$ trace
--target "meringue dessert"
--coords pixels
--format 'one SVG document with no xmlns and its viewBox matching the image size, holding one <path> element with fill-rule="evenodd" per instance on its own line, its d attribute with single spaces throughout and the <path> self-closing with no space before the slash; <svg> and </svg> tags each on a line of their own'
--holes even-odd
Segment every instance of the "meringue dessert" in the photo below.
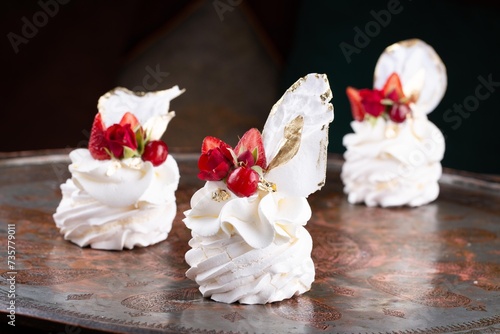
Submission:
<svg viewBox="0 0 500 334">
<path fill-rule="evenodd" d="M 440 130 L 426 117 L 439 103 L 444 95 L 447 85 L 447 76 L 445 66 L 432 47 L 417 38 L 400 42 L 390 46 L 380 56 L 375 69 L 374 90 L 348 87 L 346 92 L 350 102 L 354 120 L 351 124 L 354 133 L 345 134 L 343 144 L 346 148 L 344 155 L 345 161 L 342 167 L 341 178 L 350 203 L 363 203 L 369 206 L 379 206 L 383 207 L 404 206 L 414 207 L 424 205 L 435 200 L 439 194 L 439 182 L 442 172 L 441 162 L 445 151 L 445 140 Z"/>
<path fill-rule="evenodd" d="M 222 303 L 265 304 L 283 300 L 309 291 L 315 277 L 315 268 L 311 257 L 312 239 L 305 227 L 312 214 L 307 197 L 321 188 L 325 183 L 329 124 L 333 121 L 332 93 L 326 75 L 312 73 L 300 79 L 286 91 L 282 97 L 273 107 L 265 124 L 262 134 L 255 128 L 246 132 L 234 148 L 217 138 L 208 136 L 203 140 L 201 154 L 198 162 L 199 172 L 198 177 L 207 183 L 191 197 L 190 209 L 184 212 L 184 223 L 191 231 L 190 249 L 185 255 L 185 259 L 190 267 L 185 274 L 190 279 L 196 281 L 203 296 Z"/>
<path fill-rule="evenodd" d="M 177 161 L 168 152 L 168 148 L 161 138 L 175 112 L 169 110 L 170 101 L 184 92 L 176 86 L 167 90 L 145 93 L 135 93 L 124 88 L 118 87 L 102 96 L 98 102 L 98 112 L 95 117 L 90 137 L 88 148 L 74 149 L 69 155 L 71 162 L 69 166 L 71 177 L 61 186 L 62 198 L 53 216 L 56 225 L 65 238 L 81 247 L 89 246 L 96 249 L 111 250 L 131 249 L 135 247 L 145 247 L 165 240 L 170 232 L 177 208 L 175 195 L 180 177 Z"/>
</svg>

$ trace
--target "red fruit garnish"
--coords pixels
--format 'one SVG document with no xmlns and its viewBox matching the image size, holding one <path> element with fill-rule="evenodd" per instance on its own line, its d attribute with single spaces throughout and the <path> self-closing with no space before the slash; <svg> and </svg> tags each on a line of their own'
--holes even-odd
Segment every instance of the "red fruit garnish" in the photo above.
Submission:
<svg viewBox="0 0 500 334">
<path fill-rule="evenodd" d="M 110 155 L 106 152 L 105 147 L 107 147 L 107 141 L 105 137 L 105 126 L 101 118 L 101 116 L 98 112 L 95 117 L 93 123 L 89 140 L 88 148 L 91 155 L 94 159 L 99 160 L 106 160 L 111 159 Z"/>
<path fill-rule="evenodd" d="M 379 117 L 385 110 L 385 106 L 381 102 L 384 97 L 382 91 L 374 89 L 375 90 L 365 89 L 359 90 L 359 94 L 361 98 L 361 103 L 366 113 L 371 115 L 375 117 Z"/>
<path fill-rule="evenodd" d="M 347 87 L 346 92 L 347 96 L 349 100 L 353 117 L 356 121 L 363 121 L 365 117 L 365 113 L 366 113 L 361 102 L 361 97 L 358 90 L 352 87 Z"/>
<path fill-rule="evenodd" d="M 398 74 L 394 72 L 388 78 L 382 90 L 384 94 L 386 97 L 390 95 L 392 96 L 391 99 L 393 99 L 395 93 L 398 98 L 398 100 L 402 98 L 404 98 L 404 93 L 403 91 L 401 82 Z"/>
<path fill-rule="evenodd" d="M 264 169 L 267 167 L 266 157 L 265 154 L 264 147 L 261 134 L 259 130 L 255 128 L 251 128 L 253 129 L 248 130 L 239 141 L 234 151 L 238 157 L 242 153 L 247 150 L 253 153 L 256 148 L 257 154 L 255 165 L 257 165 Z"/>
<path fill-rule="evenodd" d="M 235 194 L 240 197 L 248 197 L 254 194 L 257 190 L 259 179 L 259 174 L 251 168 L 245 167 L 238 167 L 229 174 L 227 181 L 227 187 Z"/>
<path fill-rule="evenodd" d="M 221 146 L 228 146 L 229 148 L 229 145 L 225 143 L 225 142 L 218 138 L 210 136 L 206 136 L 203 141 L 202 143 L 201 152 L 203 154 L 207 153 L 209 150 L 220 147 Z"/>
<path fill-rule="evenodd" d="M 198 167 L 200 171 L 198 176 L 201 180 L 210 181 L 219 181 L 223 179 L 228 175 L 229 171 L 232 166 L 232 160 L 230 160 L 221 152 L 220 148 L 216 147 L 201 155 L 198 161 Z"/>
<path fill-rule="evenodd" d="M 148 142 L 145 146 L 144 151 L 142 155 L 142 161 L 150 161 L 154 166 L 158 166 L 162 164 L 166 159 L 168 155 L 168 147 L 163 141 L 159 140 L 154 140 Z"/>
<path fill-rule="evenodd" d="M 223 153 L 230 161 L 231 159 L 232 162 L 233 158 L 230 152 L 231 146 L 226 143 L 220 139 L 215 137 L 210 136 L 206 136 L 208 137 L 205 137 L 202 143 L 201 154 L 205 154 L 212 149 L 219 148 L 222 154 Z"/>
<path fill-rule="evenodd" d="M 136 136 L 131 128 L 130 124 L 121 125 L 119 124 L 114 124 L 106 129 L 105 135 L 107 142 L 109 150 L 112 152 L 114 157 L 119 159 L 123 157 L 124 151 L 124 147 L 127 147 L 133 150 L 136 150 L 138 146 Z"/>
<path fill-rule="evenodd" d="M 389 116 L 392 121 L 396 123 L 401 123 L 405 121 L 407 117 L 407 116 L 410 112 L 410 108 L 405 104 L 394 104 L 391 109 L 389 113 Z"/>
<path fill-rule="evenodd" d="M 122 117 L 119 124 L 123 126 L 123 125 L 130 124 L 131 128 L 134 132 L 137 130 L 140 125 L 140 124 L 136 117 L 132 113 L 128 112 L 126 112 Z"/>
<path fill-rule="evenodd" d="M 252 153 L 248 150 L 246 150 L 238 156 L 237 161 L 238 159 L 238 165 L 241 166 L 246 166 L 251 167 L 255 165 L 255 161 Z"/>
</svg>

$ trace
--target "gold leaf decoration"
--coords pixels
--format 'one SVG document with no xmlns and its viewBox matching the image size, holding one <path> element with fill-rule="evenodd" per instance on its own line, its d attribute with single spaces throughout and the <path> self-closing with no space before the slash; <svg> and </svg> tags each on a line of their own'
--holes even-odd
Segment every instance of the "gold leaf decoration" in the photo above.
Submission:
<svg viewBox="0 0 500 334">
<path fill-rule="evenodd" d="M 286 163 L 292 159 L 297 153 L 300 147 L 302 131 L 304 124 L 304 119 L 302 115 L 299 115 L 291 121 L 285 126 L 284 131 L 284 139 L 278 152 L 269 164 L 267 168 L 267 171 L 282 165 Z"/>
<path fill-rule="evenodd" d="M 228 200 L 231 196 L 226 190 L 218 188 L 215 192 L 212 193 L 212 200 L 216 201 L 217 202 L 222 202 Z"/>
</svg>

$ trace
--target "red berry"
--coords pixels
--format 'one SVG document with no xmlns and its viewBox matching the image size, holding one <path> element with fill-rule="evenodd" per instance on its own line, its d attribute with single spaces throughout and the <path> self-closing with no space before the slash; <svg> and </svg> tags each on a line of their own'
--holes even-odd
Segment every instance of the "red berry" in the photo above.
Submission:
<svg viewBox="0 0 500 334">
<path fill-rule="evenodd" d="M 135 132 L 140 125 L 140 124 L 136 117 L 130 112 L 126 112 L 122 117 L 119 124 L 123 126 L 127 124 L 130 124 L 132 130 Z"/>
<path fill-rule="evenodd" d="M 119 159 L 123 158 L 124 150 L 125 146 L 132 150 L 136 150 L 138 145 L 137 144 L 136 136 L 132 130 L 130 124 L 127 124 L 123 126 L 119 124 L 114 124 L 106 129 L 105 136 L 108 145 L 108 149 L 112 152 L 113 156 Z"/>
<path fill-rule="evenodd" d="M 218 138 L 210 136 L 206 136 L 202 142 L 202 146 L 201 150 L 202 154 L 207 154 L 210 150 L 215 149 L 219 149 L 221 153 L 223 153 L 226 158 L 231 161 L 233 158 L 230 151 L 231 150 L 231 146 L 226 143 Z"/>
<path fill-rule="evenodd" d="M 385 96 L 387 96 L 391 93 L 395 95 L 400 99 L 404 97 L 404 93 L 403 91 L 401 82 L 398 74 L 394 72 L 387 79 L 382 90 Z"/>
<path fill-rule="evenodd" d="M 230 169 L 232 165 L 231 161 L 227 159 L 218 147 L 217 148 L 211 149 L 208 152 L 201 155 L 198 161 L 198 167 L 200 171 L 198 177 L 203 180 L 210 181 L 219 181 L 223 179 L 227 176 Z"/>
<path fill-rule="evenodd" d="M 375 117 L 379 117 L 385 110 L 385 106 L 381 102 L 384 97 L 383 92 L 379 90 L 362 89 L 358 91 L 361 98 L 361 103 L 366 113 Z"/>
<path fill-rule="evenodd" d="M 263 142 L 261 134 L 257 128 L 253 128 L 248 130 L 239 141 L 237 145 L 234 150 L 237 156 L 241 155 L 244 152 L 248 150 L 252 154 L 256 148 L 257 154 L 256 161 L 253 163 L 265 169 L 267 165 Z"/>
<path fill-rule="evenodd" d="M 166 159 L 168 155 L 168 147 L 163 141 L 159 140 L 154 140 L 148 142 L 145 146 L 144 151 L 142 155 L 142 160 L 146 161 L 150 161 L 153 165 L 153 166 L 157 166 L 163 163 Z"/>
<path fill-rule="evenodd" d="M 254 157 L 250 151 L 248 150 L 246 150 L 237 157 L 238 162 L 240 166 L 244 166 L 251 167 L 255 165 L 256 164 L 254 158 Z"/>
<path fill-rule="evenodd" d="M 111 158 L 109 154 L 107 153 L 105 149 L 108 143 L 105 137 L 105 133 L 106 129 L 101 117 L 101 113 L 97 113 L 94 119 L 91 131 L 88 147 L 90 153 L 93 158 L 97 160 L 107 160 Z"/>
<path fill-rule="evenodd" d="M 235 194 L 240 197 L 248 197 L 254 194 L 257 190 L 259 179 L 259 174 L 251 168 L 241 166 L 237 168 L 230 173 L 227 179 L 227 187 Z"/>
<path fill-rule="evenodd" d="M 365 113 L 366 113 L 363 106 L 361 102 L 361 97 L 358 90 L 352 87 L 347 87 L 346 92 L 347 96 L 349 100 L 353 117 L 356 121 L 363 121 L 365 117 Z"/>
<path fill-rule="evenodd" d="M 407 116 L 410 112 L 410 108 L 407 105 L 403 104 L 394 104 L 391 108 L 390 113 L 389 111 L 389 116 L 392 121 L 396 123 L 401 123 L 405 121 L 407 117 Z"/>
</svg>

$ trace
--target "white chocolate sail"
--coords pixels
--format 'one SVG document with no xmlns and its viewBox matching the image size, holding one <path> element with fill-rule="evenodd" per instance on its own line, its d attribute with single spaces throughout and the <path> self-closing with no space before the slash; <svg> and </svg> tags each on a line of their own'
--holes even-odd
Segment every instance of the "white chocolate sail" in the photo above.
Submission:
<svg viewBox="0 0 500 334">
<path fill-rule="evenodd" d="M 415 98 L 415 102 L 410 106 L 414 114 L 419 113 L 428 114 L 434 110 L 443 98 L 447 88 L 447 77 L 446 68 L 440 57 L 432 47 L 426 43 L 418 39 L 410 39 L 393 44 L 386 48 L 377 61 L 374 74 L 374 88 L 381 89 L 389 76 L 394 72 L 398 73 L 402 84 L 405 96 Z"/>
<path fill-rule="evenodd" d="M 108 92 L 99 98 L 97 107 L 99 112 L 106 127 L 116 123 L 119 123 L 123 115 L 127 112 L 131 112 L 136 116 L 138 121 L 142 124 L 145 131 L 151 140 L 155 140 L 160 139 L 166 129 L 169 122 L 175 115 L 175 111 L 169 111 L 171 100 L 185 92 L 177 86 L 171 88 L 164 90 L 144 93 L 140 92 L 134 92 L 122 87 L 118 87 Z"/>
<path fill-rule="evenodd" d="M 293 130 L 294 120 L 298 117 L 303 119 L 303 125 L 300 131 L 299 145 L 297 153 L 288 161 L 270 170 L 266 175 L 266 180 L 279 184 L 279 190 L 287 192 L 291 195 L 307 197 L 322 187 L 325 182 L 329 125 L 334 119 L 333 107 L 330 102 L 332 95 L 328 80 L 326 75 L 312 73 L 300 79 L 290 87 L 272 109 L 262 131 L 264 146 L 268 163 L 271 164 L 281 148 L 284 152 L 293 148 L 286 146 L 287 129 Z"/>
</svg>

